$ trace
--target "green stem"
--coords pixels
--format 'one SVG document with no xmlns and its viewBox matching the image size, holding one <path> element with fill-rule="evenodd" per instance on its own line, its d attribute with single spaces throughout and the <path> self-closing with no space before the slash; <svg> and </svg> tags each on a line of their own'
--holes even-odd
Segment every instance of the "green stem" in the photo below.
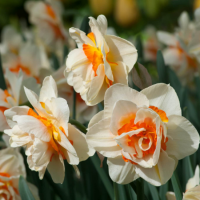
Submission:
<svg viewBox="0 0 200 200">
<path fill-rule="evenodd" d="M 56 193 L 60 198 L 62 200 L 64 200 L 69 199 L 69 198 L 65 191 L 62 187 L 61 184 L 55 184 L 52 179 L 48 171 L 46 171 L 45 175 L 45 179 L 47 180 L 49 184 Z"/>
<path fill-rule="evenodd" d="M 75 126 L 82 132 L 86 134 L 87 132 L 87 131 L 86 127 L 79 122 L 71 118 L 69 119 L 69 123 L 70 123 Z"/>
<path fill-rule="evenodd" d="M 6 90 L 7 88 L 6 83 L 4 77 L 3 69 L 1 55 L 0 56 L 0 87 L 2 90 Z"/>
<path fill-rule="evenodd" d="M 174 171 L 173 176 L 172 174 L 171 180 L 174 191 L 175 192 L 176 200 L 182 200 L 182 191 L 178 177 L 176 173 L 176 171 Z"/>
<path fill-rule="evenodd" d="M 105 172 L 103 168 L 100 168 L 100 161 L 97 155 L 95 154 L 92 158 L 91 156 L 91 160 L 95 167 L 102 181 L 103 182 L 106 189 L 111 199 L 113 199 L 113 188 L 111 182 L 108 178 L 108 177 Z"/>
<path fill-rule="evenodd" d="M 120 200 L 119 195 L 119 191 L 116 183 L 114 182 L 113 181 L 114 193 L 114 200 Z"/>
</svg>

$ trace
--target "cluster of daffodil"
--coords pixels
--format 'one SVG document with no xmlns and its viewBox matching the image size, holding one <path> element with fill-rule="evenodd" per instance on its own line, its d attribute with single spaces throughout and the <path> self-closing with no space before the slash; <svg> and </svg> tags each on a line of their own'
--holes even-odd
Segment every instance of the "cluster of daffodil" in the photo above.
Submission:
<svg viewBox="0 0 200 200">
<path fill-rule="evenodd" d="M 42 180 L 47 169 L 55 183 L 63 183 L 65 176 L 65 161 L 74 167 L 75 171 L 79 173 L 77 165 L 82 161 L 86 160 L 97 152 L 106 157 L 111 181 L 121 184 L 128 184 L 139 178 L 143 179 L 154 186 L 160 186 L 166 183 L 172 176 L 177 166 L 179 160 L 195 153 L 199 146 L 199 135 L 192 123 L 183 117 L 178 97 L 174 89 L 169 85 L 163 83 L 155 84 L 138 92 L 128 86 L 128 76 L 136 63 L 138 55 L 137 50 L 131 42 L 114 35 L 107 34 L 107 18 L 101 14 L 97 18 L 89 17 L 89 25 L 91 30 L 88 34 L 76 28 L 70 28 L 68 34 L 64 27 L 61 19 L 62 7 L 60 3 L 52 0 L 28 2 L 26 8 L 30 15 L 30 21 L 35 27 L 34 32 L 24 28 L 23 37 L 15 30 L 9 26 L 3 29 L 1 51 L 4 74 L 8 89 L 0 89 L 0 131 L 4 132 L 3 137 L 7 147 L 0 151 L 0 200 L 21 200 L 18 185 L 19 176 L 27 177 L 24 162 L 19 150 L 23 148 L 27 157 L 28 168 L 39 173 L 39 178 Z M 163 51 L 166 64 L 179 68 L 180 75 L 189 77 L 190 70 L 194 72 L 199 64 L 197 57 L 200 51 L 197 41 L 199 9 L 196 14 L 196 24 L 190 22 L 188 15 L 184 12 L 179 19 L 179 27 L 174 35 L 164 32 L 157 32 L 158 39 L 170 47 Z M 199 184 L 199 167 L 197 167 L 194 177 L 188 181 L 183 199 L 200 199 Z M 86 135 L 78 127 L 70 123 L 73 104 L 73 92 L 77 93 L 75 102 L 77 118 L 81 123 L 89 122 Z M 147 59 L 155 59 L 155 54 L 159 46 L 155 33 L 152 47 L 149 42 L 145 44 Z M 52 70 L 49 58 L 52 53 L 57 54 L 60 70 Z M 29 183 L 27 183 L 35 199 L 39 199 L 37 188 Z M 63 53 L 64 45 L 69 45 L 71 50 L 67 57 L 66 62 Z M 168 200 L 176 199 L 174 193 L 168 191 L 167 196 Z M 98 113 L 97 104 L 104 104 L 104 109 Z M 73 43 L 72 39 L 77 43 L 77 49 Z M 150 27 L 149 31 L 154 33 Z"/>
</svg>

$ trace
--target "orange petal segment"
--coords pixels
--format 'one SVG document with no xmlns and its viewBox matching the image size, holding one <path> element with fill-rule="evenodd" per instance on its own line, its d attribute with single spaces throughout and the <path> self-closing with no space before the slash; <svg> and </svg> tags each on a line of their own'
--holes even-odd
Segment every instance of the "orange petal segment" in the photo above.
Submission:
<svg viewBox="0 0 200 200">
<path fill-rule="evenodd" d="M 56 19 L 56 15 L 54 11 L 50 5 L 48 4 L 46 4 L 46 9 L 47 13 L 51 18 L 55 20 Z"/>
<path fill-rule="evenodd" d="M 90 32 L 87 36 L 92 40 L 95 45 L 96 45 L 95 36 L 93 32 Z"/>
<path fill-rule="evenodd" d="M 158 108 L 154 106 L 149 106 L 149 108 L 155 111 L 160 117 L 163 122 L 168 122 L 168 118 L 166 114 L 163 110 L 161 110 Z"/>
</svg>

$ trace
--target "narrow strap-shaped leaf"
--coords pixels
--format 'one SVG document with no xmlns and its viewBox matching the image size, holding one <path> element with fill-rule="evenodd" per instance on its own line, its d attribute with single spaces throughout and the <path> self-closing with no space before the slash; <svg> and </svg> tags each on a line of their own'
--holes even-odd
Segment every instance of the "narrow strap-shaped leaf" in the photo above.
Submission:
<svg viewBox="0 0 200 200">
<path fill-rule="evenodd" d="M 3 68 L 2 64 L 1 55 L 0 56 L 0 88 L 4 90 L 7 88 L 6 85 L 5 78 L 4 77 Z"/>
<path fill-rule="evenodd" d="M 157 68 L 159 77 L 159 81 L 163 83 L 168 83 L 168 72 L 167 68 L 168 69 L 166 65 L 165 64 L 163 56 L 161 51 L 159 50 L 157 53 Z"/>
<path fill-rule="evenodd" d="M 57 70 L 60 68 L 60 64 L 57 56 L 55 53 L 52 53 L 51 55 L 53 66 L 54 69 Z"/>
<path fill-rule="evenodd" d="M 31 192 L 30 191 L 30 190 L 25 180 L 22 176 L 20 176 L 19 183 L 19 192 L 22 200 L 35 200 Z"/>
<path fill-rule="evenodd" d="M 89 20 L 88 16 L 85 16 L 81 24 L 80 30 L 81 30 L 87 34 L 89 33 L 90 28 L 89 24 Z"/>
<path fill-rule="evenodd" d="M 125 185 L 126 194 L 127 193 L 129 194 L 127 195 L 131 198 L 128 199 L 133 200 L 137 200 L 137 196 L 135 192 L 131 187 L 130 184 L 129 184 Z"/>
<path fill-rule="evenodd" d="M 141 179 L 138 179 L 134 181 L 131 183 L 130 184 L 130 185 L 133 189 L 137 195 L 137 200 L 145 200 L 144 187 L 144 180 L 140 178 Z"/>
<path fill-rule="evenodd" d="M 169 190 L 168 185 L 168 181 L 167 183 L 161 186 L 160 185 L 159 191 L 159 195 L 161 200 L 166 200 L 166 194 Z"/>
<path fill-rule="evenodd" d="M 69 199 L 68 195 L 67 195 L 65 190 L 62 188 L 61 184 L 55 184 L 52 179 L 48 171 L 46 171 L 45 174 L 45 176 L 44 176 L 46 180 L 47 180 L 49 184 L 55 192 L 60 198 L 62 200 L 64 200 Z"/>
<path fill-rule="evenodd" d="M 126 199 L 130 200 L 133 200 L 132 195 L 128 189 L 128 187 L 131 187 L 128 185 L 122 185 L 115 183 L 114 184 L 114 191 L 115 199 L 118 200 L 116 199 L 123 200 L 128 200 Z"/>
<path fill-rule="evenodd" d="M 155 186 L 151 185 L 152 184 L 147 183 L 152 197 L 153 199 L 154 200 L 160 200 L 158 192 Z"/>
<path fill-rule="evenodd" d="M 90 158 L 96 169 L 102 181 L 103 182 L 106 189 L 111 199 L 115 198 L 113 196 L 113 188 L 111 182 L 105 172 L 103 168 L 100 168 L 100 161 L 97 155 L 96 154 Z"/>
<path fill-rule="evenodd" d="M 180 183 L 178 177 L 176 173 L 176 172 L 175 170 L 171 178 L 172 185 L 175 193 L 176 199 L 177 200 L 182 200 L 182 191 Z"/>
<path fill-rule="evenodd" d="M 113 182 L 114 192 L 114 200 L 120 200 L 119 190 L 118 187 L 117 183 Z"/>
<path fill-rule="evenodd" d="M 140 35 L 138 35 L 136 39 L 136 47 L 138 54 L 138 62 L 141 62 L 142 61 L 144 56 L 143 53 L 143 47 Z"/>
</svg>

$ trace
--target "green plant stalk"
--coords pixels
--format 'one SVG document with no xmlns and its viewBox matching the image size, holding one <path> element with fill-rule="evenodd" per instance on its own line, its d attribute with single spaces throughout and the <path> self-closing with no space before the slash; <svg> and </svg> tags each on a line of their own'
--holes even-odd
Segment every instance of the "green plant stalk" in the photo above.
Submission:
<svg viewBox="0 0 200 200">
<path fill-rule="evenodd" d="M 176 171 L 174 171 L 173 176 L 172 174 L 171 180 L 174 191 L 175 192 L 176 200 L 182 200 L 182 191 L 178 177 L 176 173 Z"/>
<path fill-rule="evenodd" d="M 6 90 L 7 88 L 6 83 L 4 77 L 3 69 L 1 55 L 0 56 L 0 87 L 2 90 Z"/>
<path fill-rule="evenodd" d="M 114 192 L 114 200 L 120 200 L 118 186 L 117 188 L 117 183 L 113 182 Z"/>
<path fill-rule="evenodd" d="M 95 167 L 97 171 L 101 178 L 102 182 L 103 182 L 108 193 L 111 199 L 113 199 L 113 189 L 112 185 L 105 172 L 102 167 L 101 169 L 100 167 L 100 163 L 99 159 L 96 154 L 92 157 L 91 156 L 91 160 Z M 86 127 L 77 121 L 73 119 L 70 118 L 69 120 L 69 124 L 70 123 L 74 125 L 81 131 L 84 133 L 88 132 L 87 131 Z"/>
</svg>

